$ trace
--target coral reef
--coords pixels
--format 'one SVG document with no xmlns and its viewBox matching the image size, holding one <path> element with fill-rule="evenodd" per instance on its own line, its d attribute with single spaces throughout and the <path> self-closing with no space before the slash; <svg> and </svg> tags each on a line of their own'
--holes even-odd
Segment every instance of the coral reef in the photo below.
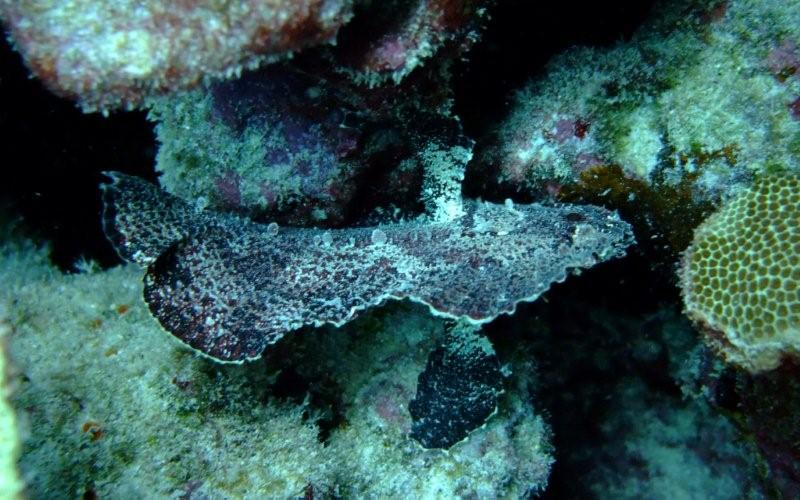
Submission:
<svg viewBox="0 0 800 500">
<path fill-rule="evenodd" d="M 756 464 L 749 456 L 753 450 L 738 443 L 737 429 L 723 416 L 716 414 L 708 404 L 698 400 L 678 401 L 670 400 L 653 393 L 642 381 L 629 379 L 621 383 L 613 393 L 611 404 L 620 409 L 599 424 L 608 444 L 597 461 L 599 466 L 588 474 L 592 492 L 599 498 L 698 498 L 707 497 L 735 499 L 744 497 L 763 498 L 763 493 L 751 483 Z"/>
<path fill-rule="evenodd" d="M 694 240 L 684 255 L 680 275 L 683 299 L 687 315 L 699 324 L 711 345 L 729 361 L 754 372 L 775 369 L 784 356 L 800 354 L 800 176 L 783 173 L 762 175 L 751 187 L 731 200 L 696 229 Z"/>
<path fill-rule="evenodd" d="M 151 310 L 166 329 L 199 351 L 223 361 L 240 361 L 259 357 L 266 346 L 275 343 L 288 332 L 304 325 L 342 324 L 352 319 L 357 312 L 391 299 L 407 298 L 427 305 L 434 314 L 483 324 L 501 314 L 512 314 L 519 302 L 536 300 L 554 282 L 565 280 L 567 273 L 623 254 L 632 241 L 630 227 L 611 212 L 596 207 L 572 205 L 498 205 L 464 200 L 464 215 L 450 222 L 431 222 L 425 219 L 372 227 L 334 230 L 279 228 L 277 224 L 259 225 L 236 217 L 208 212 L 198 213 L 180 199 L 163 194 L 153 184 L 121 174 L 111 174 L 113 181 L 104 188 L 106 234 L 123 257 L 148 267 L 144 296 Z"/>
<path fill-rule="evenodd" d="M 47 264 L 44 252 L 5 242 L 0 265 L 0 303 L 14 303 L 10 351 L 18 367 L 13 402 L 27 428 L 20 464 L 32 497 L 74 496 L 210 498 L 252 496 L 285 498 L 303 496 L 465 496 L 518 497 L 543 489 L 552 463 L 547 428 L 531 403 L 529 386 L 536 382 L 530 361 L 517 363 L 505 386 L 510 389 L 500 396 L 496 416 L 448 452 L 425 450 L 407 436 L 411 422 L 406 409 L 428 352 L 442 337 L 446 321 L 429 316 L 423 307 L 401 303 L 367 314 L 336 332 L 330 326 L 287 338 L 264 362 L 225 366 L 194 355 L 179 343 L 163 343 L 162 333 L 140 299 L 142 273 L 133 266 L 74 275 L 63 275 Z M 331 405 L 338 410 L 337 424 L 324 426 Z M 292 373 L 305 383 L 285 383 Z"/>
<path fill-rule="evenodd" d="M 356 22 L 339 38 L 337 47 L 323 51 L 331 66 L 355 83 L 375 86 L 384 83 L 397 84 L 426 60 L 438 54 L 444 62 L 460 55 L 478 38 L 487 0 L 425 0 L 382 2 L 342 0 L 314 0 L 229 3 L 210 0 L 177 6 L 160 0 L 111 2 L 99 0 L 81 0 L 65 4 L 48 0 L 0 1 L 0 16 L 31 71 L 55 93 L 78 101 L 85 111 L 107 110 L 124 106 L 130 108 L 139 106 L 146 97 L 188 89 L 203 81 L 225 79 L 290 56 L 303 49 L 337 41 L 337 32 L 353 18 L 354 3 L 357 11 Z"/>
<path fill-rule="evenodd" d="M 101 270 L 90 261 L 71 266 L 78 274 L 60 275 L 27 240 L 5 233 L 0 199 L 0 367 L 0 429 L 32 497 L 306 498 L 395 497 L 530 498 L 550 483 L 553 497 L 673 498 L 794 498 L 800 494 L 800 287 L 800 3 L 777 0 L 659 0 L 647 21 L 609 37 L 611 46 L 573 47 L 552 59 L 559 34 L 581 26 L 580 4 L 550 28 L 537 16 L 519 16 L 524 35 L 497 36 L 505 27 L 492 13 L 546 13 L 549 2 L 470 0 L 328 0 L 217 2 L 0 0 L 0 18 L 31 72 L 56 94 L 77 101 L 84 111 L 145 108 L 159 141 L 155 173 L 123 151 L 80 174 L 97 184 L 102 169 L 138 170 L 136 176 L 112 172 L 85 215 L 96 217 L 101 196 L 106 262 L 117 255 L 138 265 Z M 19 494 L 21 483 L 11 462 L 0 473 L 0 495 L 8 472 L 10 494 Z M 58 199 L 91 204 L 69 184 Z M 6 398 L 16 412 L 16 423 L 3 423 Z M 50 162 L 69 173 L 80 160 Z M 20 123 L 18 137 L 37 135 Z M 35 187 L 18 196 L 36 200 Z M 468 50 L 492 32 L 478 52 Z"/>
<path fill-rule="evenodd" d="M 800 495 L 800 401 L 799 366 L 793 362 L 787 362 L 774 370 L 753 375 L 743 370 L 716 367 L 700 372 L 697 380 L 701 383 L 707 400 L 739 426 L 743 435 L 757 446 L 765 464 L 765 468 L 776 497 L 793 498 Z"/>
<path fill-rule="evenodd" d="M 407 213 L 417 211 L 422 183 L 447 176 L 456 178 L 455 186 L 447 186 L 451 192 L 460 190 L 460 180 L 471 155 L 472 142 L 463 137 L 458 121 L 448 111 L 448 82 L 437 77 L 431 83 L 425 74 L 396 88 L 364 89 L 325 69 L 320 62 L 309 57 L 291 64 L 273 65 L 233 81 L 220 82 L 192 92 L 150 100 L 150 118 L 157 122 L 156 130 L 160 144 L 157 161 L 161 185 L 169 192 L 201 206 L 245 214 L 256 219 L 295 225 L 341 226 L 377 207 L 398 207 Z M 430 92 L 429 85 L 441 85 L 439 92 Z"/>
<path fill-rule="evenodd" d="M 234 2 L 207 1 L 177 4 L 160 0 L 138 1 L 115 1 L 81 0 L 66 3 L 48 0 L 7 1 L 0 2 L 0 16 L 33 73 L 59 95 L 79 100 L 84 110 L 90 110 L 139 105 L 143 97 L 164 91 L 189 87 L 208 77 L 228 77 L 308 46 L 334 40 L 337 31 L 352 15 L 352 2 L 348 0 L 285 0 Z"/>
<path fill-rule="evenodd" d="M 530 304 L 514 318 L 501 318 L 484 328 L 502 359 L 507 350 L 522 351 L 531 359 L 536 359 L 539 376 L 537 400 L 552 412 L 552 423 L 557 462 L 547 495 L 557 498 L 769 498 L 770 488 L 757 447 L 731 420 L 720 414 L 697 385 L 715 359 L 692 326 L 673 304 L 647 302 L 647 311 L 640 311 L 620 302 L 631 301 L 621 284 L 616 293 L 598 301 L 596 293 L 597 280 L 628 280 L 627 273 L 610 267 L 590 269 L 579 284 L 592 281 L 595 286 L 556 286 L 548 296 L 549 301 Z M 778 415 L 782 398 L 775 397 L 772 407 Z M 779 442 L 785 434 L 777 432 L 770 437 Z M 629 293 L 642 294 L 636 286 Z"/>
<path fill-rule="evenodd" d="M 475 162 L 470 167 L 476 182 L 514 192 L 541 193 L 576 181 L 584 170 L 600 165 L 618 165 L 626 176 L 647 182 L 661 181 L 662 185 L 673 186 L 688 175 L 694 175 L 695 196 L 713 199 L 743 184 L 753 174 L 777 162 L 798 171 L 800 127 L 794 104 L 800 92 L 800 79 L 793 76 L 796 66 L 795 40 L 800 40 L 800 6 L 793 2 L 732 0 L 723 2 L 690 0 L 663 4 L 629 41 L 609 49 L 575 48 L 550 62 L 546 74 L 519 91 L 509 107 L 509 115 L 478 143 Z"/>
<path fill-rule="evenodd" d="M 522 342 L 527 356 L 537 360 L 540 390 L 536 399 L 553 413 L 552 425 L 558 462 L 548 492 L 551 498 L 770 498 L 761 457 L 751 439 L 741 434 L 735 423 L 719 413 L 694 384 L 703 379 L 702 368 L 715 360 L 692 326 L 674 305 L 647 303 L 649 313 L 630 309 L 619 302 L 629 298 L 623 291 L 598 302 L 593 287 L 555 287 L 547 301 L 534 302 L 514 318 L 501 318 L 485 328 L 501 359 L 506 349 L 517 350 Z M 588 270 L 584 278 L 592 282 L 591 274 L 604 273 L 603 269 Z M 777 432 L 770 437 L 778 441 L 785 435 Z M 782 406 L 776 398 L 775 413 Z M 617 275 L 619 270 L 608 270 L 609 275 Z M 642 293 L 637 287 L 631 293 Z"/>
</svg>

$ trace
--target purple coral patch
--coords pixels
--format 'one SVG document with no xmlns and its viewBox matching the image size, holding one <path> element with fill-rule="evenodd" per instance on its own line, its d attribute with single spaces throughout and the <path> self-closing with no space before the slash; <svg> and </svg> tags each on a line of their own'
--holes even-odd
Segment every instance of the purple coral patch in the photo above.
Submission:
<svg viewBox="0 0 800 500">
<path fill-rule="evenodd" d="M 226 170 L 223 175 L 215 180 L 215 185 L 219 196 L 223 205 L 228 208 L 238 208 L 242 202 L 241 187 L 241 176 L 236 172 L 232 170 Z"/>
<path fill-rule="evenodd" d="M 280 189 L 283 194 L 299 195 L 318 206 L 331 208 L 331 197 L 327 188 L 331 184 L 350 184 L 350 179 L 363 168 L 361 163 L 347 160 L 349 156 L 358 149 L 362 134 L 361 129 L 342 127 L 343 117 L 356 115 L 334 87 L 321 78 L 317 78 L 282 65 L 275 65 L 237 80 L 218 83 L 211 88 L 214 119 L 229 129 L 235 135 L 240 135 L 248 127 L 261 132 L 260 147 L 263 151 L 262 167 L 245 173 L 229 170 L 216 179 L 215 207 L 224 209 L 251 208 L 254 203 L 263 207 L 273 204 L 272 196 L 264 196 L 265 202 L 242 199 L 241 192 L 261 192 L 262 174 L 267 169 L 288 168 L 299 180 L 299 193 L 286 186 L 272 186 Z M 350 195 L 352 190 L 340 190 L 344 194 Z"/>
</svg>

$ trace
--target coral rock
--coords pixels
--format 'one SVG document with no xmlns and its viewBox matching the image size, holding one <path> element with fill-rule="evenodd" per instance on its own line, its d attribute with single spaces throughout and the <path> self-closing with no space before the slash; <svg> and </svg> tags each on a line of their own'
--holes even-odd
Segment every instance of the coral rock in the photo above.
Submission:
<svg viewBox="0 0 800 500">
<path fill-rule="evenodd" d="M 680 277 L 686 313 L 706 331 L 708 341 L 730 361 L 753 372 L 775 369 L 784 355 L 800 355 L 800 177 L 790 174 L 771 174 L 757 180 L 752 187 L 732 200 L 698 227 L 692 244 L 684 255 Z"/>
<path fill-rule="evenodd" d="M 17 48 L 23 55 L 30 69 L 57 94 L 78 99 L 85 110 L 103 109 L 138 105 L 144 96 L 192 86 L 206 77 L 227 77 L 302 48 L 333 40 L 339 27 L 350 19 L 352 2 L 348 0 L 281 0 L 233 2 L 206 0 L 200 2 L 124 1 L 81 0 L 68 2 L 42 0 L 8 1 L 0 2 L 0 18 L 4 21 Z"/>
<path fill-rule="evenodd" d="M 573 48 L 549 62 L 545 76 L 532 81 L 511 98 L 508 115 L 479 141 L 467 177 L 489 186 L 496 185 L 508 192 L 539 192 L 550 182 L 565 184 L 576 181 L 586 169 L 599 165 L 619 165 L 627 176 L 654 184 L 658 189 L 694 175 L 697 195 L 710 200 L 742 188 L 743 180 L 776 162 L 798 169 L 798 135 L 800 128 L 793 103 L 800 91 L 800 80 L 797 76 L 800 4 L 793 2 L 759 2 L 732 0 L 724 2 L 686 2 L 662 4 L 629 41 L 604 50 L 594 47 Z M 724 15 L 714 11 L 713 5 L 724 5 Z"/>
<path fill-rule="evenodd" d="M 371 89 L 355 86 L 342 76 L 326 72 L 311 56 L 304 64 L 274 64 L 234 81 L 217 82 L 207 88 L 150 100 L 150 118 L 158 122 L 156 128 L 159 146 L 157 169 L 163 173 L 159 182 L 168 192 L 211 208 L 245 214 L 257 220 L 275 221 L 285 225 L 321 224 L 330 227 L 341 226 L 377 207 L 395 206 L 405 211 L 418 211 L 420 188 L 427 203 L 448 186 L 460 199 L 460 184 L 467 161 L 471 158 L 472 142 L 464 137 L 458 120 L 449 115 L 445 107 L 448 83 L 437 79 L 439 91 L 433 94 L 410 81 L 398 87 Z M 447 211 L 445 206 L 430 206 L 433 212 Z"/>
<path fill-rule="evenodd" d="M 388 80 L 398 83 L 426 60 L 445 50 L 448 46 L 453 48 L 449 57 L 465 51 L 478 38 L 482 22 L 486 15 L 486 6 L 493 2 L 485 0 L 394 0 L 381 2 L 366 2 L 367 10 L 357 13 L 354 23 L 345 30 L 337 47 L 337 57 L 343 61 L 342 67 L 355 81 L 373 86 L 382 84 Z"/>
<path fill-rule="evenodd" d="M 283 210 L 293 212 L 295 217 L 310 211 L 334 222 L 342 218 L 341 209 L 354 195 L 354 177 L 367 163 L 354 161 L 352 157 L 363 140 L 360 124 L 363 120 L 332 86 L 323 80 L 282 65 L 272 65 L 259 71 L 246 74 L 241 79 L 213 84 L 206 93 L 201 90 L 152 100 L 150 117 L 158 121 L 157 131 L 159 140 L 158 167 L 164 174 L 160 180 L 166 189 L 186 199 L 204 198 L 210 207 L 259 215 Z"/>
</svg>

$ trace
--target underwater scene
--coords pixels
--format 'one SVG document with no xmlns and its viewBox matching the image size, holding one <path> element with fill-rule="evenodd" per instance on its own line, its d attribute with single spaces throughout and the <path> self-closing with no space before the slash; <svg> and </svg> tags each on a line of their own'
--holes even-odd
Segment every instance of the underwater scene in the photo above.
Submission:
<svg viewBox="0 0 800 500">
<path fill-rule="evenodd" d="M 800 499 L 800 0 L 644 0 L 549 2 L 510 0 L 0 0 L 0 145 L 0 435 L 0 499 L 746 499 Z"/>
</svg>

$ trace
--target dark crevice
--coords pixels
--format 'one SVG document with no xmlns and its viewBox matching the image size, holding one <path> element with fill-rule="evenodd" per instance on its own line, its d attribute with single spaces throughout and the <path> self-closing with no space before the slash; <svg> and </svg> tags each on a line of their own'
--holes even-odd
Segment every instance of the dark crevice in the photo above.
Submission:
<svg viewBox="0 0 800 500">
<path fill-rule="evenodd" d="M 647 17 L 656 2 L 652 0 L 624 0 L 616 2 L 599 2 L 588 0 L 557 2 L 535 2 L 528 0 L 501 0 L 490 9 L 491 17 L 480 40 L 463 61 L 457 64 L 454 72 L 455 110 L 462 120 L 466 133 L 473 138 L 481 137 L 489 126 L 505 116 L 512 94 L 534 78 L 543 74 L 548 61 L 573 46 L 607 47 L 616 43 L 628 40 Z"/>
<path fill-rule="evenodd" d="M 19 57 L 4 39 L 0 43 L 0 135 L 6 148 L 2 166 L 4 174 L 0 187 L 0 198 L 6 208 L 21 217 L 26 226 L 43 241 L 50 243 L 52 261 L 63 271 L 74 271 L 76 262 L 81 259 L 97 260 L 104 267 L 116 264 L 118 260 L 102 233 L 100 225 L 100 195 L 98 187 L 104 170 L 118 170 L 154 180 L 155 142 L 151 123 L 147 122 L 143 112 L 121 112 L 105 117 L 99 114 L 84 114 L 71 102 L 51 94 L 38 80 L 30 78 Z"/>
</svg>

